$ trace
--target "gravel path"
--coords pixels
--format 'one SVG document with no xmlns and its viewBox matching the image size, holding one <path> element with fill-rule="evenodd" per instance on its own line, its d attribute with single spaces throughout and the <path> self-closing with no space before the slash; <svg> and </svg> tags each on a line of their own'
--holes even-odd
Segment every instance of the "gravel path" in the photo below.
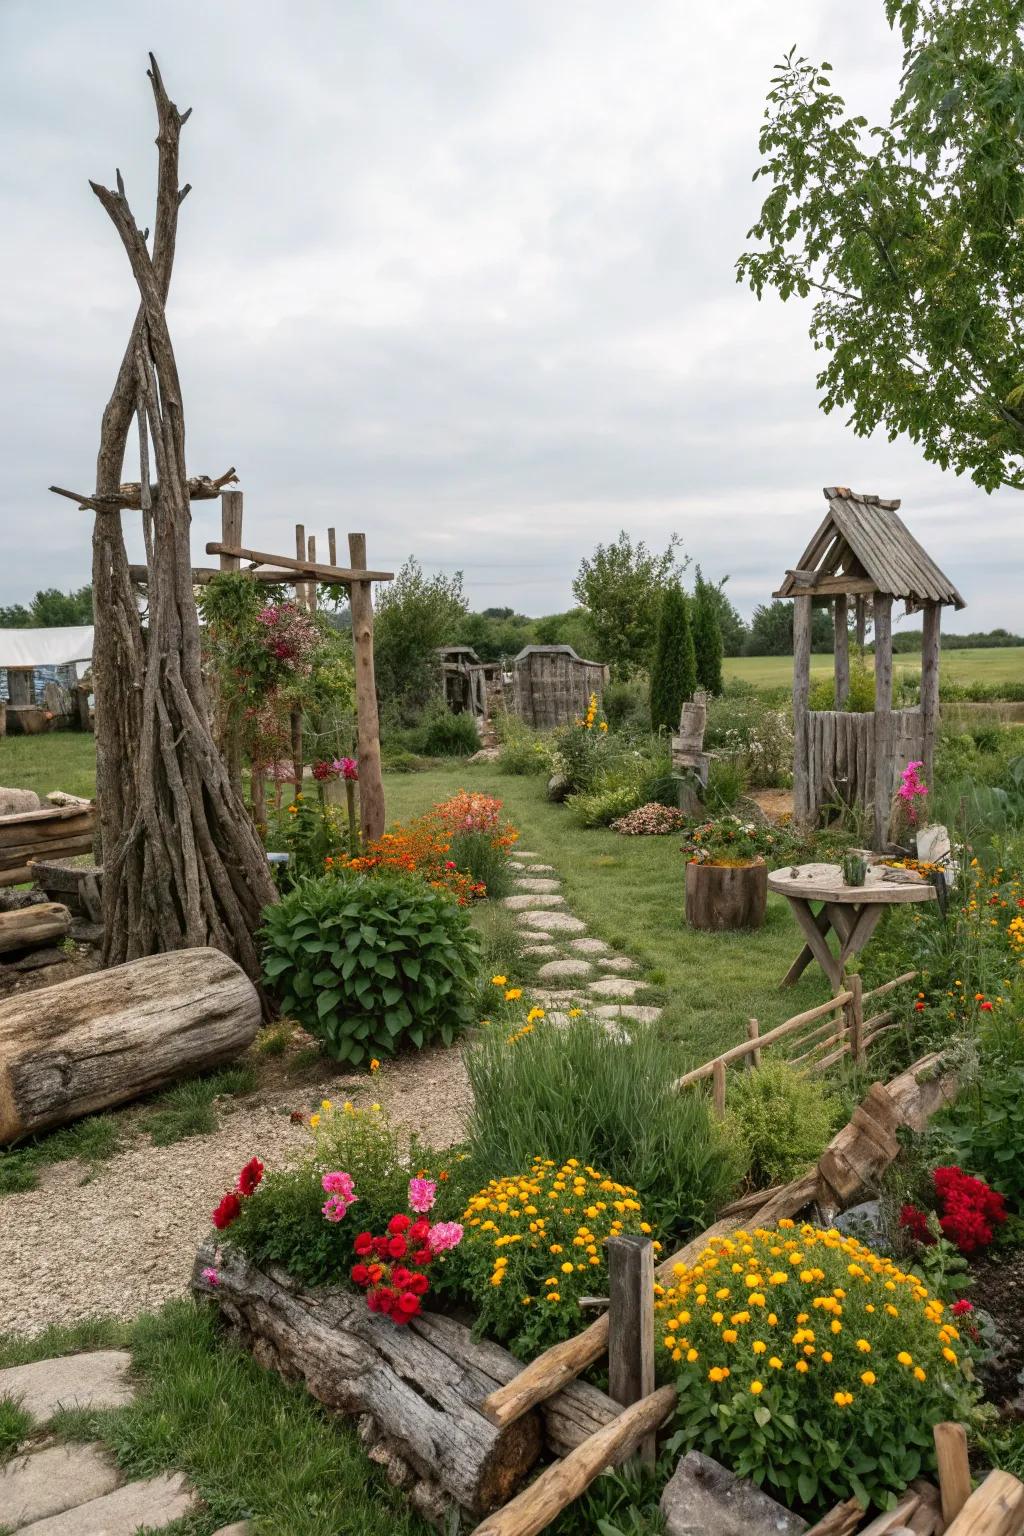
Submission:
<svg viewBox="0 0 1024 1536">
<path fill-rule="evenodd" d="M 436 1148 L 449 1145 L 460 1136 L 471 1098 L 460 1052 L 454 1048 L 409 1056 L 383 1067 L 373 1079 L 331 1079 L 319 1088 L 281 1089 L 240 1102 L 221 1102 L 219 1132 L 157 1149 L 142 1135 L 87 1179 L 83 1165 L 75 1161 L 43 1167 L 38 1189 L 0 1198 L 0 1330 L 34 1334 L 50 1323 L 68 1323 L 105 1313 L 126 1321 L 186 1292 L 196 1249 L 209 1230 L 209 1212 L 237 1177 L 238 1170 L 255 1153 L 270 1167 L 281 1166 L 308 1146 L 308 1131 L 289 1120 L 293 1108 L 313 1108 L 323 1096 L 364 1105 L 379 1100 L 395 1125 L 418 1134 Z"/>
</svg>

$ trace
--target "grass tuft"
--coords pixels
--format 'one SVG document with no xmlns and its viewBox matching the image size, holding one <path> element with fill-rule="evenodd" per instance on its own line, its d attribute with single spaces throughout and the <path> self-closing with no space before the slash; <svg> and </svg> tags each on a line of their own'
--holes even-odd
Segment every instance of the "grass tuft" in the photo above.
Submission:
<svg viewBox="0 0 1024 1536">
<path fill-rule="evenodd" d="M 175 1085 L 157 1099 L 152 1110 L 143 1118 L 142 1126 L 156 1146 L 166 1146 L 194 1136 L 212 1134 L 219 1128 L 215 1102 L 220 1097 L 245 1095 L 255 1090 L 259 1077 L 251 1065 L 241 1064 L 222 1069 L 206 1077 L 185 1080 Z"/>
<path fill-rule="evenodd" d="M 268 1057 L 279 1057 L 285 1054 L 292 1039 L 292 1029 L 288 1024 L 282 1023 L 262 1031 L 256 1042 L 256 1049 L 260 1055 Z"/>
<path fill-rule="evenodd" d="M 107 1113 L 88 1117 L 12 1149 L 0 1150 L 0 1196 L 28 1191 L 38 1186 L 40 1168 L 45 1165 L 78 1158 L 87 1164 L 91 1175 L 98 1164 L 114 1156 L 121 1146 L 120 1130 L 116 1117 Z"/>
<path fill-rule="evenodd" d="M 0 1465 L 12 1456 L 34 1428 L 34 1422 L 31 1415 L 21 1407 L 19 1402 L 8 1399 L 0 1399 Z"/>
</svg>

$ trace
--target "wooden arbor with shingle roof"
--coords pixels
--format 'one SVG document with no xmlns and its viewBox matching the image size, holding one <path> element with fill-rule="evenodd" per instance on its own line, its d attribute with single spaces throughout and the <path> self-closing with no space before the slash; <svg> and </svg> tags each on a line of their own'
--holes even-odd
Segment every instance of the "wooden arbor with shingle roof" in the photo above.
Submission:
<svg viewBox="0 0 1024 1536">
<path fill-rule="evenodd" d="M 789 570 L 775 596 L 794 600 L 794 816 L 799 825 L 812 824 L 824 805 L 841 801 L 873 810 L 875 846 L 881 847 L 886 839 L 897 770 L 909 760 L 920 758 L 931 776 L 939 708 L 940 616 L 941 606 L 965 607 L 962 596 L 896 515 L 901 502 L 856 493 L 844 487 L 825 487 L 828 512 L 794 569 Z M 907 612 L 923 611 L 923 633 L 920 704 L 917 708 L 892 710 L 892 605 L 895 597 L 904 600 Z M 835 710 L 813 712 L 809 707 L 812 608 L 817 602 L 832 605 L 835 637 Z M 851 598 L 855 606 L 857 641 L 863 645 L 866 615 L 872 612 L 875 642 L 875 710 L 871 713 L 852 713 L 844 708 L 850 690 L 849 619 Z"/>
</svg>

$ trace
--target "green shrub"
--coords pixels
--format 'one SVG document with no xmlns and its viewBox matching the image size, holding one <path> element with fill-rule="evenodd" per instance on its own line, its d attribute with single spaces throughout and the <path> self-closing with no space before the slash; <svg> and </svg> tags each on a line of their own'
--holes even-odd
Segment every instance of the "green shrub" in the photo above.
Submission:
<svg viewBox="0 0 1024 1536">
<path fill-rule="evenodd" d="M 462 757 L 472 755 L 480 749 L 481 741 L 475 717 L 465 712 L 455 714 L 441 706 L 431 710 L 424 720 L 419 737 L 420 750 L 429 757 Z"/>
<path fill-rule="evenodd" d="M 853 658 L 850 667 L 850 690 L 843 710 L 853 713 L 871 713 L 875 706 L 875 693 L 874 672 L 862 659 Z M 836 709 L 834 677 L 830 674 L 812 679 L 809 695 L 809 707 L 815 711 L 831 711 Z"/>
<path fill-rule="evenodd" d="M 569 797 L 566 802 L 567 808 L 574 823 L 585 828 L 608 826 L 617 819 L 626 815 L 643 803 L 648 803 L 639 783 L 627 783 L 621 785 L 597 789 Z"/>
<path fill-rule="evenodd" d="M 349 857 L 349 833 L 345 810 L 335 806 L 321 806 L 315 793 L 298 793 L 292 804 L 270 812 L 267 845 L 272 850 L 289 854 L 287 864 L 274 866 L 277 883 L 283 889 L 290 889 L 301 877 L 322 874 L 326 857 Z"/>
<path fill-rule="evenodd" d="M 487 898 L 496 900 L 507 896 L 512 890 L 513 876 L 507 851 L 496 843 L 492 834 L 480 830 L 454 834 L 449 849 L 449 857 L 461 871 L 468 873 L 475 882 L 481 882 L 486 888 Z"/>
<path fill-rule="evenodd" d="M 464 912 L 446 895 L 416 878 L 380 871 L 371 877 L 330 876 L 303 882 L 265 913 L 263 978 L 276 991 L 283 1011 L 299 1021 L 335 1060 L 358 1065 L 373 1056 L 390 1056 L 407 1042 L 419 1048 L 439 1038 L 447 1045 L 473 1018 L 480 943 Z"/>
<path fill-rule="evenodd" d="M 672 731 L 678 729 L 682 704 L 691 698 L 697 686 L 697 666 L 688 600 L 677 582 L 672 582 L 664 591 L 659 610 L 656 645 L 651 667 L 650 688 L 650 708 L 652 724 L 655 730 Z"/>
<path fill-rule="evenodd" d="M 398 745 L 382 750 L 382 767 L 386 772 L 405 773 L 422 771 L 429 765 L 418 755 Z"/>
<path fill-rule="evenodd" d="M 792 780 L 794 738 L 791 700 L 775 701 L 766 695 L 735 689 L 732 684 L 722 697 L 709 702 L 705 749 L 722 751 L 743 757 L 748 785 L 752 788 L 786 787 Z"/>
<path fill-rule="evenodd" d="M 649 684 L 645 677 L 639 675 L 627 680 L 612 680 L 605 687 L 602 698 L 602 706 L 610 729 L 616 732 L 631 734 L 638 733 L 650 733 L 651 727 Z"/>
<path fill-rule="evenodd" d="M 782 1061 L 767 1061 L 759 1070 L 732 1074 L 729 1079 L 727 1110 L 724 1123 L 728 1135 L 734 1139 L 745 1164 L 747 1180 L 752 1188 L 766 1188 L 791 1180 L 816 1162 L 833 1133 L 834 1104 L 820 1080 L 812 1079 Z"/>
<path fill-rule="evenodd" d="M 949 1146 L 953 1161 L 1006 1196 L 1014 1208 L 1024 1211 L 1024 1062 L 1019 1055 L 1015 1060 L 997 1054 L 983 1057 L 983 1066 L 975 1081 L 960 1093 L 955 1104 L 933 1122 L 935 1131 Z"/>
<path fill-rule="evenodd" d="M 692 1230 L 714 1214 L 734 1186 L 737 1169 L 731 1146 L 720 1133 L 701 1094 L 674 1093 L 672 1083 L 680 1067 L 674 1046 L 649 1026 L 633 1025 L 628 1043 L 610 1035 L 599 1021 L 579 1016 L 561 1028 L 542 1023 L 510 1045 L 503 1030 L 490 1032 L 466 1056 L 474 1102 L 466 1141 L 472 1165 L 485 1178 L 529 1169 L 536 1155 L 562 1162 L 573 1156 L 636 1188 L 649 1222 L 671 1233 Z"/>
<path fill-rule="evenodd" d="M 545 740 L 537 733 L 513 716 L 507 715 L 498 716 L 495 722 L 500 742 L 500 749 L 497 765 L 500 772 L 515 776 L 539 775 L 549 773 L 551 766 L 550 750 Z"/>
<path fill-rule="evenodd" d="M 722 663 L 723 657 L 723 640 L 719 617 L 723 595 L 720 590 L 704 580 L 698 568 L 695 590 L 692 625 L 697 685 L 713 696 L 721 694 L 723 689 Z"/>
<path fill-rule="evenodd" d="M 704 799 L 709 811 L 716 815 L 733 809 L 746 790 L 746 769 L 745 758 L 724 756 L 712 759 L 709 765 L 707 785 Z"/>
</svg>

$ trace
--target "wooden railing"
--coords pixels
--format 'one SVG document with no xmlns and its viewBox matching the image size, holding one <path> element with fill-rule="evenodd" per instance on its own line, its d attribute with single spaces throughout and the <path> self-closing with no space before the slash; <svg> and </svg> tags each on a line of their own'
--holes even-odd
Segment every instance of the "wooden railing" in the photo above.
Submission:
<svg viewBox="0 0 1024 1536">
<path fill-rule="evenodd" d="M 763 1050 L 787 1042 L 782 1053 L 790 1065 L 811 1072 L 824 1071 L 848 1055 L 859 1066 L 866 1064 L 867 1050 L 880 1036 L 898 1027 L 891 1010 L 877 1012 L 865 1019 L 865 1006 L 917 979 L 918 972 L 910 971 L 865 993 L 859 974 L 850 976 L 847 988 L 824 1003 L 801 1013 L 762 1034 L 757 1019 L 748 1020 L 747 1039 L 681 1076 L 673 1086 L 678 1090 L 710 1077 L 716 1113 L 724 1113 L 727 1090 L 727 1066 L 743 1061 L 748 1070 L 761 1067 Z"/>
</svg>

